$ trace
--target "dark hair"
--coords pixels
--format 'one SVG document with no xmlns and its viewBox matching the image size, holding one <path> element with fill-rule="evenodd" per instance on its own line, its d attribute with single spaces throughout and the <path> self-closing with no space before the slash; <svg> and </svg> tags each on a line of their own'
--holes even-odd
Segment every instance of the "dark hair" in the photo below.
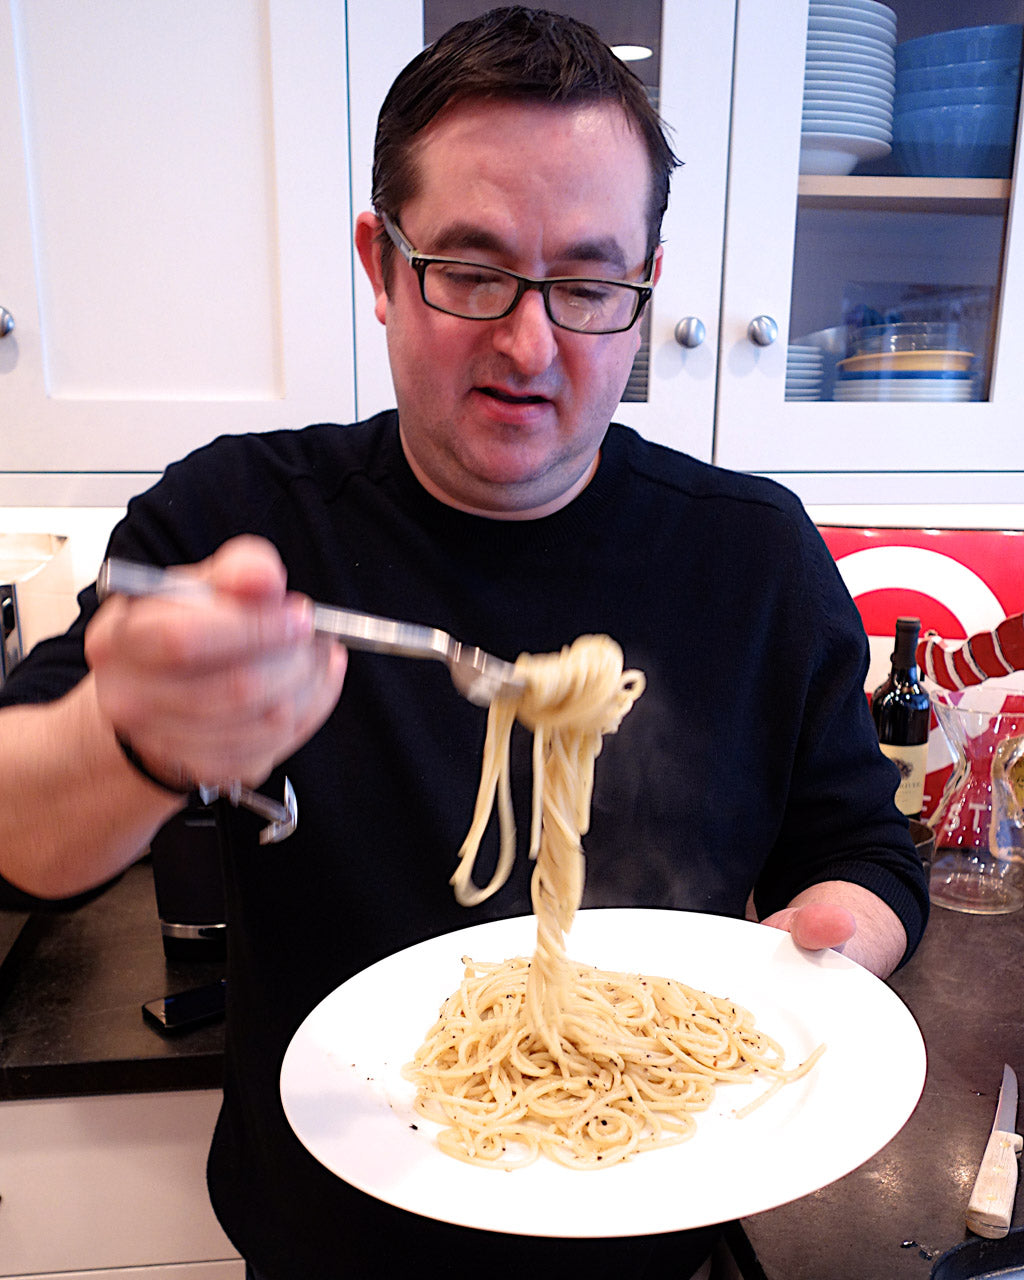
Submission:
<svg viewBox="0 0 1024 1280">
<path fill-rule="evenodd" d="M 565 105 L 605 101 L 619 105 L 647 147 L 652 180 L 648 203 L 648 253 L 652 253 L 659 243 L 672 169 L 678 163 L 643 85 L 591 27 L 564 15 L 513 5 L 455 25 L 409 63 L 392 84 L 378 117 L 372 178 L 372 199 L 375 210 L 397 219 L 403 204 L 415 194 L 418 179 L 412 154 L 414 138 L 448 105 L 467 98 L 484 96 Z M 380 237 L 386 279 L 393 247 L 386 236 Z"/>
</svg>

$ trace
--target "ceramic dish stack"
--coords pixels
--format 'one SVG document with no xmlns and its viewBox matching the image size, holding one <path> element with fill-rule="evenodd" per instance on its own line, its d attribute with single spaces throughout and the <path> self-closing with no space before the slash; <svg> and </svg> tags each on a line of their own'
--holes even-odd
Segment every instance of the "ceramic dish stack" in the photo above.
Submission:
<svg viewBox="0 0 1024 1280">
<path fill-rule="evenodd" d="M 1012 170 L 1024 32 L 1022 24 L 995 24 L 940 32 L 906 41 L 896 47 L 896 91 L 894 107 L 894 158 L 901 171 L 910 176 L 1007 178 Z"/>
<path fill-rule="evenodd" d="M 824 354 L 819 347 L 808 345 L 790 344 L 787 351 L 785 394 L 785 401 L 820 401 L 824 374 Z"/>
<path fill-rule="evenodd" d="M 973 371 L 974 353 L 963 349 L 956 324 L 915 322 L 870 326 L 855 331 L 850 344 L 851 354 L 838 364 L 833 400 L 843 402 L 963 402 L 977 399 L 977 380 Z"/>
<path fill-rule="evenodd" d="M 895 76 L 896 17 L 894 11 L 877 0 L 810 0 L 802 119 L 800 173 L 812 174 L 849 174 L 861 160 L 876 160 L 890 154 Z"/>
</svg>

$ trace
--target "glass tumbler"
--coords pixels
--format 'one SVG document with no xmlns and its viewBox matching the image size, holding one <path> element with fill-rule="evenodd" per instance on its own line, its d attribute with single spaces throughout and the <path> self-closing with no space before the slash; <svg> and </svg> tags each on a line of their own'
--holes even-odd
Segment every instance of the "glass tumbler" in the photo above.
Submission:
<svg viewBox="0 0 1024 1280">
<path fill-rule="evenodd" d="M 930 876 L 930 898 L 938 906 L 975 914 L 999 914 L 1017 911 L 1024 903 L 1024 694 L 986 684 L 961 692 L 932 695 L 939 725 L 956 756 L 955 766 L 930 822 L 935 832 L 935 847 Z"/>
</svg>

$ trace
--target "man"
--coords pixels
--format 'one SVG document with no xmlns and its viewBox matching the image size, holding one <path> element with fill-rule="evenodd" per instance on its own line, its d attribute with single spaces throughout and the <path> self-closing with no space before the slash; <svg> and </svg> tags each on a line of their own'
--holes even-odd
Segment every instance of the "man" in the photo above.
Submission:
<svg viewBox="0 0 1024 1280">
<path fill-rule="evenodd" d="M 662 263 L 659 230 L 673 159 L 640 86 L 586 27 L 518 8 L 458 26 L 400 75 L 380 114 L 372 212 L 359 216 L 355 238 L 387 336 L 399 410 L 361 424 L 222 440 L 170 469 L 112 535 L 113 553 L 158 564 L 188 564 L 216 589 L 207 603 L 83 598 L 83 616 L 67 637 L 41 646 L 8 683 L 1 719 L 0 873 L 39 896 L 63 896 L 101 882 L 135 858 L 193 785 L 238 779 L 280 795 L 286 773 L 299 795 L 300 824 L 285 846 L 259 846 L 254 816 L 225 810 L 230 996 L 224 1107 L 211 1153 L 210 1194 L 226 1229 L 261 1280 L 417 1273 L 453 1276 L 471 1265 L 504 1276 L 542 1265 L 585 1264 L 590 1275 L 690 1274 L 709 1253 L 714 1232 L 622 1240 L 558 1241 L 470 1232 L 396 1211 L 356 1192 L 318 1166 L 291 1135 L 277 1097 L 281 1057 L 300 1020 L 334 987 L 375 960 L 423 938 L 529 908 L 528 868 L 522 857 L 502 892 L 472 911 L 456 907 L 447 882 L 473 807 L 484 713 L 458 697 L 440 666 L 352 652 L 312 637 L 307 596 L 437 626 L 503 657 L 555 650 L 584 632 L 610 633 L 647 677 L 647 692 L 599 759 L 588 854 L 587 904 L 675 906 L 742 916 L 747 905 L 808 948 L 836 946 L 883 975 L 909 954 L 924 927 L 927 893 L 862 699 L 866 641 L 828 555 L 794 498 L 773 485 L 716 471 L 609 425 L 638 345 L 636 322 Z M 530 750 L 517 740 L 515 770 L 525 793 Z"/>
</svg>

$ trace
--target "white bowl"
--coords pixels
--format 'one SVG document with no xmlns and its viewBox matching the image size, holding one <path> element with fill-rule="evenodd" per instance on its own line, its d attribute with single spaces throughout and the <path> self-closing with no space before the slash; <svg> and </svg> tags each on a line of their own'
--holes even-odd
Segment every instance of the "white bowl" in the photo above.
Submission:
<svg viewBox="0 0 1024 1280">
<path fill-rule="evenodd" d="M 802 133 L 799 170 L 800 174 L 833 176 L 850 174 L 860 161 L 880 159 L 890 154 L 892 145 L 879 139 L 865 137 L 843 132 L 818 131 L 813 133 Z"/>
</svg>

